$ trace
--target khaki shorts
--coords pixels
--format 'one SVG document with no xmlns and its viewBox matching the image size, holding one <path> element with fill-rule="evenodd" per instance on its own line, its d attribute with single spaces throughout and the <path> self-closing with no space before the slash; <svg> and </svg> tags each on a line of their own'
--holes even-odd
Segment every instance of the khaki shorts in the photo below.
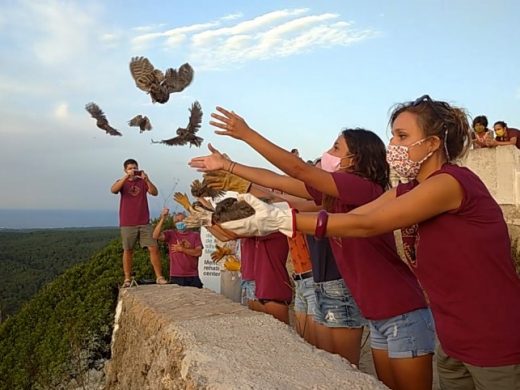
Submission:
<svg viewBox="0 0 520 390">
<path fill-rule="evenodd" d="M 437 365 L 439 376 L 439 380 L 441 389 L 458 390 L 520 390 L 520 364 L 494 367 L 480 367 L 471 365 L 449 356 L 445 353 L 439 344 L 436 351 L 437 357 Z"/>
<path fill-rule="evenodd" d="M 124 250 L 133 250 L 138 239 L 142 248 L 149 247 L 157 247 L 158 245 L 156 240 L 152 238 L 152 234 L 153 230 L 151 225 L 147 225 L 129 226 L 125 226 L 120 228 L 121 232 L 122 244 Z"/>
</svg>

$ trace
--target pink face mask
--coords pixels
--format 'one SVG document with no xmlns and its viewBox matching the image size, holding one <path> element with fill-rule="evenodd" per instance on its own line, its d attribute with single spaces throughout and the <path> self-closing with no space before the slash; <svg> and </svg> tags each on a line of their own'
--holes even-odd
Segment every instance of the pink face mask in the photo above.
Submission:
<svg viewBox="0 0 520 390">
<path fill-rule="evenodd" d="M 328 172 L 334 172 L 338 170 L 340 168 L 341 158 L 330 154 L 327 152 L 323 153 L 323 154 L 321 158 L 321 169 L 322 169 Z"/>
<path fill-rule="evenodd" d="M 424 142 L 427 139 L 425 138 L 408 146 L 388 144 L 386 158 L 389 165 L 400 176 L 409 180 L 414 180 L 417 176 L 423 162 L 427 160 L 433 153 L 433 151 L 428 153 L 424 158 L 419 161 L 414 161 L 409 158 L 409 149 Z"/>
</svg>

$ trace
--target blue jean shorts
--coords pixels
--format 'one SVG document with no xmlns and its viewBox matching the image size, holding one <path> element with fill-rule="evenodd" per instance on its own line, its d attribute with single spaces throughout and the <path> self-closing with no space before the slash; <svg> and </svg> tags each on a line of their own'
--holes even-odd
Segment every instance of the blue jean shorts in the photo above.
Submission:
<svg viewBox="0 0 520 390">
<path fill-rule="evenodd" d="M 328 327 L 339 327 L 358 328 L 366 325 L 367 321 L 363 316 L 343 279 L 339 279 L 331 281 L 315 283 L 316 303 L 316 308 L 315 321 Z"/>
<path fill-rule="evenodd" d="M 255 281 L 253 280 L 242 280 L 241 283 L 241 304 L 243 305 L 247 305 L 248 301 L 252 301 L 256 300 L 255 290 L 256 286 Z"/>
<path fill-rule="evenodd" d="M 314 281 L 312 276 L 302 280 L 294 280 L 295 285 L 294 308 L 294 312 L 301 312 L 314 316 L 316 311 L 316 301 Z"/>
<path fill-rule="evenodd" d="M 420 356 L 433 353 L 435 348 L 435 334 L 433 317 L 429 308 L 422 308 L 386 319 L 380 320 L 369 320 L 371 343 L 373 349 L 387 350 L 389 358 L 408 358 Z"/>
</svg>

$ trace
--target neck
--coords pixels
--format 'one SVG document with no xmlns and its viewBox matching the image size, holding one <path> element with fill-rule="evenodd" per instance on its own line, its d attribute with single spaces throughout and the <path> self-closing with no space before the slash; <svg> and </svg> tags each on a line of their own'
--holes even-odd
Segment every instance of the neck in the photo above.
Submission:
<svg viewBox="0 0 520 390">
<path fill-rule="evenodd" d="M 416 179 L 419 183 L 425 180 L 432 174 L 440 169 L 447 161 L 446 157 L 443 150 L 439 150 L 433 154 L 430 158 L 425 161 L 422 165 L 418 175 L 417 175 Z"/>
</svg>

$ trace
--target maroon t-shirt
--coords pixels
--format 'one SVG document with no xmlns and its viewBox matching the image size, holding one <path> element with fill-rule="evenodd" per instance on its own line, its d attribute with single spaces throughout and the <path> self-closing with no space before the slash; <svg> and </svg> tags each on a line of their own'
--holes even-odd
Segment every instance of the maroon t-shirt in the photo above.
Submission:
<svg viewBox="0 0 520 390">
<path fill-rule="evenodd" d="M 256 247 L 254 265 L 255 286 L 256 284 L 255 294 L 258 299 L 262 299 L 273 300 L 283 302 L 290 302 L 292 299 L 292 291 L 286 266 L 289 249 L 286 236 L 278 232 L 261 237 L 256 237 Z"/>
<path fill-rule="evenodd" d="M 248 281 L 255 280 L 254 267 L 254 262 L 256 247 L 256 237 L 251 237 L 249 238 L 240 238 L 240 245 L 241 279 L 244 281 Z"/>
<path fill-rule="evenodd" d="M 394 237 L 392 233 L 388 233 L 368 238 L 341 238 L 333 237 L 329 238 L 336 262 L 341 275 L 351 292 L 363 315 L 368 319 L 379 320 L 406 313 L 415 309 L 427 307 L 424 296 L 416 278 L 406 264 L 402 261 L 397 253 Z M 345 213 L 371 201 L 379 197 L 383 192 L 381 186 L 369 180 L 352 173 L 336 172 L 332 174 L 340 196 L 334 200 L 332 213 Z M 322 193 L 314 188 L 306 187 L 318 205 L 322 203 Z"/>
<path fill-rule="evenodd" d="M 170 276 L 179 277 L 185 277 L 198 276 L 198 257 L 188 255 L 181 252 L 174 252 L 171 245 L 180 243 L 184 240 L 188 242 L 190 248 L 203 247 L 199 233 L 191 231 L 180 232 L 173 230 L 164 230 L 165 241 L 168 245 L 168 249 L 170 261 Z"/>
<path fill-rule="evenodd" d="M 120 226 L 130 226 L 145 225 L 149 223 L 150 216 L 149 211 L 147 197 L 148 186 L 145 181 L 139 178 L 132 180 L 126 180 L 120 191 L 121 196 L 120 199 L 120 205 L 119 212 Z"/>
<path fill-rule="evenodd" d="M 519 150 L 520 148 L 520 130 L 513 128 L 509 128 L 508 126 L 507 131 L 507 136 L 501 136 L 503 137 L 496 136 L 495 140 L 503 142 L 508 141 L 512 138 L 516 137 L 516 146 Z"/>
<path fill-rule="evenodd" d="M 416 259 L 414 270 L 429 298 L 439 340 L 445 352 L 450 356 L 472 365 L 489 367 L 507 365 L 520 364 L 520 280 L 516 274 L 511 256 L 510 242 L 507 227 L 500 208 L 478 176 L 466 168 L 450 164 L 446 164 L 432 175 L 447 173 L 458 181 L 464 193 L 462 203 L 458 209 L 444 213 L 418 224 L 416 233 L 415 246 Z M 398 185 L 398 196 L 418 186 L 417 182 Z"/>
</svg>

